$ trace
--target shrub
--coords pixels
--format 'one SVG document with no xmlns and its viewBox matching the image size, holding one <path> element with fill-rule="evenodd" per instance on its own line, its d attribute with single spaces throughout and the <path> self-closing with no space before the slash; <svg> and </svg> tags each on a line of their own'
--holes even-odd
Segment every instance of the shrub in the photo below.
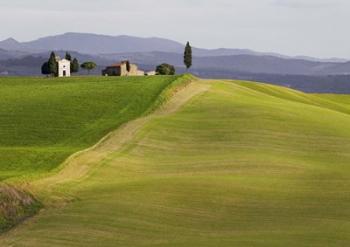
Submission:
<svg viewBox="0 0 350 247">
<path fill-rule="evenodd" d="M 174 66 L 169 64 L 164 63 L 156 67 L 156 73 L 159 75 L 175 75 L 175 68 Z"/>
</svg>

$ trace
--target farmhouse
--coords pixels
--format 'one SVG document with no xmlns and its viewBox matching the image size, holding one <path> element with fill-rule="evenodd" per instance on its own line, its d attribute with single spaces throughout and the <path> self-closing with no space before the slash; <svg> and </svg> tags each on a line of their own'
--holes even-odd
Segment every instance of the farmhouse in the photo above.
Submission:
<svg viewBox="0 0 350 247">
<path fill-rule="evenodd" d="M 107 67 L 102 71 L 102 75 L 107 76 L 144 76 L 145 74 L 145 72 L 141 70 L 139 70 L 137 65 L 133 64 L 132 64 L 128 61 L 122 61 L 122 62 Z"/>
<path fill-rule="evenodd" d="M 58 77 L 69 77 L 71 76 L 70 61 L 66 59 L 61 59 L 58 57 L 56 57 L 56 59 L 58 66 Z"/>
</svg>

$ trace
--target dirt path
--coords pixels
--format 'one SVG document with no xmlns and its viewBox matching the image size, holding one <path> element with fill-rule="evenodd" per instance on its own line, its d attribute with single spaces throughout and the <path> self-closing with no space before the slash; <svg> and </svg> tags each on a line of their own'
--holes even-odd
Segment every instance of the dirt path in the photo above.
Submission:
<svg viewBox="0 0 350 247">
<path fill-rule="evenodd" d="M 31 186 L 31 190 L 39 194 L 46 193 L 44 194 L 51 193 L 57 186 L 73 182 L 78 182 L 85 179 L 93 171 L 98 167 L 100 163 L 112 153 L 117 151 L 126 144 L 131 141 L 138 131 L 148 122 L 153 118 L 174 113 L 195 96 L 205 92 L 210 88 L 210 84 L 205 81 L 196 81 L 191 83 L 186 87 L 175 94 L 168 102 L 153 113 L 149 115 L 130 122 L 122 126 L 115 131 L 110 133 L 99 142 L 92 147 L 77 153 L 68 158 L 62 165 L 62 169 L 57 174 L 34 182 Z"/>
</svg>

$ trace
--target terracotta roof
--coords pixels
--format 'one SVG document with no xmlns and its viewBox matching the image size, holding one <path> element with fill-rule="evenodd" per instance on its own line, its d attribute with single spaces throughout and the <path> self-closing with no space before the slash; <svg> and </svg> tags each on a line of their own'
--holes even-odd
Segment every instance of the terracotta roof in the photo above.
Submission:
<svg viewBox="0 0 350 247">
<path fill-rule="evenodd" d="M 113 64 L 107 67 L 110 68 L 120 67 L 124 64 L 127 64 L 129 62 L 127 61 L 121 61 L 123 62 Z"/>
<path fill-rule="evenodd" d="M 117 64 L 114 64 L 108 67 L 119 67 L 123 64 L 119 63 L 115 63 Z"/>
</svg>

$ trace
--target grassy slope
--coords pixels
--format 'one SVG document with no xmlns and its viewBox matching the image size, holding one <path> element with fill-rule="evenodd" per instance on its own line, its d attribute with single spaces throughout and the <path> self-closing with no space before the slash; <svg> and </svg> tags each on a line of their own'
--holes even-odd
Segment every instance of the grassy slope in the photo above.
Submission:
<svg viewBox="0 0 350 247">
<path fill-rule="evenodd" d="M 68 80 L 60 79 L 16 78 L 0 78 L 0 181 L 7 178 L 50 171 L 59 164 L 71 154 L 92 145 L 110 131 L 124 123 L 139 116 L 149 108 L 163 89 L 173 81 L 174 77 L 122 78 L 72 78 Z"/>
<path fill-rule="evenodd" d="M 241 82 L 214 82 L 208 91 L 192 99 L 186 106 L 176 113 L 158 116 L 145 123 L 134 138 L 120 150 L 111 154 L 89 178 L 72 186 L 78 199 L 62 208 L 49 209 L 1 239 L 0 246 L 178 246 L 346 246 L 350 244 L 350 197 L 349 193 L 350 179 L 350 115 L 346 113 L 350 110 L 349 100 L 328 96 L 307 95 L 297 92 L 272 86 Z M 206 87 L 208 82 L 196 82 L 201 86 Z"/>
</svg>

